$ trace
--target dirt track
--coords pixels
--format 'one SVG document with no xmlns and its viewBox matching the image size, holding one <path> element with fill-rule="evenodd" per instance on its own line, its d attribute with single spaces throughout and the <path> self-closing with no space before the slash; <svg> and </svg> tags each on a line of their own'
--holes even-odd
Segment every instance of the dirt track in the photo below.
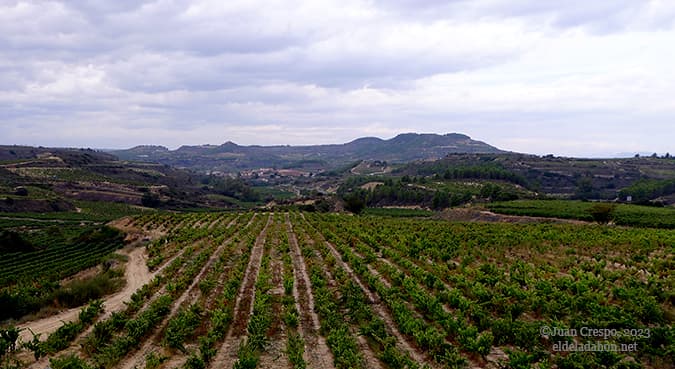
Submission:
<svg viewBox="0 0 675 369">
<path fill-rule="evenodd" d="M 145 253 L 145 248 L 139 247 L 128 251 L 125 250 L 120 253 L 129 256 L 125 272 L 126 285 L 122 290 L 114 294 L 104 298 L 105 316 L 109 316 L 112 312 L 124 309 L 124 301 L 129 300 L 132 294 L 139 288 L 150 281 L 156 273 L 151 273 L 146 266 L 147 256 Z M 72 322 L 77 320 L 81 307 L 64 311 L 56 315 L 22 324 L 19 327 L 23 329 L 21 333 L 21 340 L 26 341 L 33 339 L 29 329 L 38 334 L 42 334 L 41 339 L 46 339 L 46 337 L 57 329 L 65 322 Z"/>
</svg>

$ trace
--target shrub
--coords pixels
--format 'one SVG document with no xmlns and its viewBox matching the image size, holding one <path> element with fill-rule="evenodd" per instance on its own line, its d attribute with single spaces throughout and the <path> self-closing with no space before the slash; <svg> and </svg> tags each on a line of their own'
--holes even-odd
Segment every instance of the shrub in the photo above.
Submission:
<svg viewBox="0 0 675 369">
<path fill-rule="evenodd" d="M 603 203 L 597 203 L 592 206 L 589 210 L 590 214 L 595 221 L 599 223 L 607 223 L 613 219 L 613 215 L 615 208 L 615 204 Z"/>
</svg>

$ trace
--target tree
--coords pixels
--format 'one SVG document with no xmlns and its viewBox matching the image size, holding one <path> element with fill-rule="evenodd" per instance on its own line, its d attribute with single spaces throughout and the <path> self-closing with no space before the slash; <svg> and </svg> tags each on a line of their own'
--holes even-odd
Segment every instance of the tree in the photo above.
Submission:
<svg viewBox="0 0 675 369">
<path fill-rule="evenodd" d="M 591 179 L 586 177 L 580 179 L 577 183 L 577 187 L 575 195 L 576 198 L 584 200 L 587 200 L 595 195 L 594 192 L 593 183 Z"/>
<path fill-rule="evenodd" d="M 153 208 L 158 206 L 161 202 L 159 197 L 157 194 L 150 192 L 145 192 L 141 198 L 141 202 L 143 206 Z"/>
<path fill-rule="evenodd" d="M 446 208 L 446 207 L 450 206 L 450 196 L 447 192 L 443 191 L 436 191 L 433 198 L 432 203 L 433 208 L 438 209 Z"/>
<path fill-rule="evenodd" d="M 24 187 L 20 186 L 15 188 L 15 195 L 20 196 L 28 196 L 28 190 Z"/>
<path fill-rule="evenodd" d="M 592 206 L 589 210 L 589 212 L 595 221 L 603 224 L 607 223 L 613 219 L 613 215 L 615 208 L 615 204 L 605 203 L 597 203 Z"/>
<path fill-rule="evenodd" d="M 358 193 L 353 193 L 348 195 L 344 198 L 345 204 L 345 209 L 355 214 L 360 214 L 365 207 L 365 201 Z"/>
</svg>

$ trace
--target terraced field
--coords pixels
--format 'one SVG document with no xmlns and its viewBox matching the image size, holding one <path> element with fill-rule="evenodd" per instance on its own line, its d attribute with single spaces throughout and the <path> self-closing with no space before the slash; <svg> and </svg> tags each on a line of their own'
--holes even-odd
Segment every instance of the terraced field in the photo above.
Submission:
<svg viewBox="0 0 675 369">
<path fill-rule="evenodd" d="M 116 309 L 96 309 L 95 305 L 50 336 L 42 335 L 49 345 L 35 341 L 23 350 L 32 350 L 37 360 L 17 354 L 29 368 L 80 368 L 459 368 L 672 368 L 675 361 L 674 301 L 675 231 L 584 225 L 450 223 L 436 220 L 298 213 L 148 214 L 116 221 L 115 226 L 132 235 L 153 238 L 147 247 L 147 264 L 153 278 Z"/>
</svg>

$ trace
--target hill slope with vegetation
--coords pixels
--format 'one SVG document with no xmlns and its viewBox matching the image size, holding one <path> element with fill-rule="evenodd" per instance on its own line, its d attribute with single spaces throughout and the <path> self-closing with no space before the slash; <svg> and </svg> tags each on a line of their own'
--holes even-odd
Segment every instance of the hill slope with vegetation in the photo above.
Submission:
<svg viewBox="0 0 675 369">
<path fill-rule="evenodd" d="M 257 195 L 247 184 L 238 179 L 207 176 L 161 164 L 121 161 L 113 155 L 88 149 L 41 148 L 18 146 L 0 146 L 0 212 L 11 213 L 41 213 L 59 211 L 79 212 L 86 209 L 110 205 L 109 211 L 121 206 L 133 207 L 183 209 L 188 208 L 225 208 L 238 206 L 243 202 L 257 200 Z"/>
</svg>

